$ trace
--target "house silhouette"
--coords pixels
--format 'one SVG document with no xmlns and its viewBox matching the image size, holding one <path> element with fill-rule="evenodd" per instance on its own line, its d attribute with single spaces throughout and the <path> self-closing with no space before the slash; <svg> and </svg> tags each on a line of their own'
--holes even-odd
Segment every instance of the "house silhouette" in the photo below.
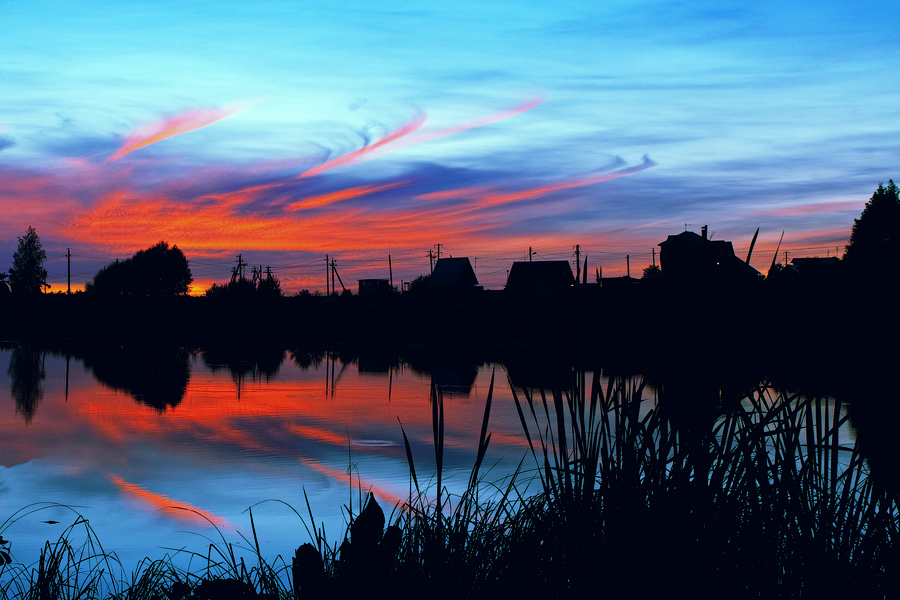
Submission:
<svg viewBox="0 0 900 600">
<path fill-rule="evenodd" d="M 570 264 L 566 261 L 521 261 L 514 262 L 509 273 L 505 289 L 511 293 L 547 297 L 561 294 L 571 289 L 574 285 L 575 281 Z"/>
<path fill-rule="evenodd" d="M 442 258 L 437 260 L 428 281 L 430 291 L 453 292 L 465 292 L 482 289 L 478 284 L 477 278 L 469 260 L 466 256 L 459 258 Z"/>
<path fill-rule="evenodd" d="M 671 235 L 664 241 L 660 243 L 660 264 L 663 276 L 670 281 L 680 281 L 688 283 L 742 283 L 758 280 L 762 277 L 758 271 L 736 256 L 731 241 L 711 241 L 707 236 L 707 226 L 702 227 L 702 236 L 688 230 L 676 235 Z"/>
</svg>

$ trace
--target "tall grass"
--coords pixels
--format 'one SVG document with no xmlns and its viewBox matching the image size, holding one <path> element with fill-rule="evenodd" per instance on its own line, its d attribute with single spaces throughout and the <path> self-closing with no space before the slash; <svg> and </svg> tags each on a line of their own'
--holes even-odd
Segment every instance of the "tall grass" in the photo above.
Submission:
<svg viewBox="0 0 900 600">
<path fill-rule="evenodd" d="M 640 378 L 602 377 L 598 371 L 589 379 L 574 373 L 570 386 L 551 389 L 509 387 L 529 450 L 515 473 L 500 482 L 486 481 L 481 470 L 490 447 L 490 416 L 494 398 L 494 378 L 488 390 L 477 452 L 465 492 L 451 496 L 443 481 L 444 401 L 440 388 L 431 389 L 435 461 L 434 486 L 422 487 L 410 443 L 402 430 L 410 473 L 410 496 L 386 517 L 374 497 L 361 495 L 355 515 L 351 508 L 343 540 L 327 540 L 307 501 L 309 544 L 300 547 L 291 566 L 262 559 L 250 511 L 253 536 L 245 541 L 258 559 L 249 569 L 224 538 L 186 570 L 175 569 L 169 560 L 146 562 L 129 578 L 116 574 L 117 561 L 90 536 L 82 549 L 72 548 L 66 535 L 55 545 L 48 544 L 35 567 L 0 566 L 0 598 L 193 598 L 241 594 L 270 598 L 428 597 L 459 599 L 518 595 L 525 598 L 570 598 L 581 594 L 647 597 L 676 594 L 703 597 L 892 597 L 900 593 L 894 568 L 900 561 L 896 546 L 900 524 L 898 497 L 870 477 L 868 466 L 848 434 L 848 423 L 840 402 L 776 390 L 763 382 L 734 401 L 718 397 L 710 407 L 686 402 L 662 389 L 650 390 Z"/>
<path fill-rule="evenodd" d="M 764 384 L 748 392 L 741 402 L 727 406 L 708 428 L 693 412 L 667 402 L 663 392 L 654 403 L 644 399 L 644 386 L 639 380 L 611 379 L 604 385 L 595 373 L 590 391 L 576 385 L 567 390 L 513 392 L 519 415 L 540 474 L 542 490 L 521 513 L 531 522 L 524 538 L 509 543 L 511 572 L 503 577 L 526 593 L 541 589 L 540 596 L 568 595 L 600 588 L 624 593 L 663 594 L 680 588 L 703 596 L 715 594 L 756 597 L 829 596 L 841 591 L 878 597 L 897 592 L 893 570 L 898 557 L 895 547 L 900 519 L 897 499 L 875 485 L 855 444 L 844 445 L 848 422 L 838 402 L 831 406 L 823 398 L 776 392 Z"/>
</svg>

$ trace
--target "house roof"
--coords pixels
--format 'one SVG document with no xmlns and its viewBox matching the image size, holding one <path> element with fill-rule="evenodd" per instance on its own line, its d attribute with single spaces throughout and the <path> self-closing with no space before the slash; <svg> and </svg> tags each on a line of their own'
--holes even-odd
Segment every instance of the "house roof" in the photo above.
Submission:
<svg viewBox="0 0 900 600">
<path fill-rule="evenodd" d="M 725 275 L 751 278 L 759 276 L 758 271 L 736 256 L 731 241 L 710 240 L 693 232 L 687 231 L 669 237 L 658 245 L 661 247 L 660 258 L 663 274 L 670 276 L 720 276 Z"/>
<path fill-rule="evenodd" d="M 507 289 L 525 289 L 538 287 L 549 288 L 564 288 L 571 287 L 575 283 L 571 267 L 567 261 L 524 261 L 522 262 L 514 262 L 510 271 L 506 285 Z"/>
<path fill-rule="evenodd" d="M 460 258 L 446 258 L 438 259 L 430 276 L 429 281 L 429 286 L 456 287 L 463 287 L 478 286 L 477 278 L 467 256 Z"/>
</svg>

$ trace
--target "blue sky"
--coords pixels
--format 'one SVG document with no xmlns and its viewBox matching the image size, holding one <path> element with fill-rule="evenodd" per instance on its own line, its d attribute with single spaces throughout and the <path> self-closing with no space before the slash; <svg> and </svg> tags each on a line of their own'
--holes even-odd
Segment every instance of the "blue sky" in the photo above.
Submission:
<svg viewBox="0 0 900 600">
<path fill-rule="evenodd" d="M 444 252 L 478 258 L 477 273 L 486 287 L 501 287 L 508 265 L 532 245 L 543 258 L 569 258 L 576 243 L 605 274 L 624 274 L 626 253 L 634 266 L 650 264 L 652 248 L 668 235 L 707 224 L 717 239 L 730 239 L 743 255 L 756 228 L 761 227 L 754 265 L 764 269 L 783 230 L 792 256 L 834 254 L 877 184 L 897 177 L 900 164 L 900 53 L 895 37 L 900 8 L 896 2 L 825 3 L 595 2 L 310 3 L 300 2 L 3 2 L 0 65 L 0 256 L 12 257 L 17 237 L 33 224 L 45 245 L 53 290 L 65 281 L 65 248 L 73 249 L 73 284 L 84 284 L 102 264 L 164 239 L 184 249 L 199 284 L 227 279 L 237 252 L 252 264 L 271 265 L 288 290 L 323 288 L 324 255 L 336 256 L 344 280 L 382 276 L 390 252 L 396 279 L 409 279 L 428 270 L 427 250 L 439 242 Z M 128 141 L 166 131 L 177 134 L 122 154 Z M 348 154 L 356 158 L 304 178 L 299 175 Z"/>
</svg>

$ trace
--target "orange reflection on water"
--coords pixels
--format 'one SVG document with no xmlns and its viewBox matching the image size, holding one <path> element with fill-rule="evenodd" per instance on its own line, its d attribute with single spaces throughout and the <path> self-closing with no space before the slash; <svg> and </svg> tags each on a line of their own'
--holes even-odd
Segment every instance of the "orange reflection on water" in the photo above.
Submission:
<svg viewBox="0 0 900 600">
<path fill-rule="evenodd" d="M 322 441 L 328 443 L 340 445 L 346 445 L 350 443 L 348 436 L 342 436 L 326 430 L 309 426 L 297 425 L 292 424 L 288 426 L 288 430 L 309 440 Z"/>
<path fill-rule="evenodd" d="M 365 491 L 371 491 L 379 502 L 383 509 L 385 508 L 385 503 L 392 506 L 401 505 L 407 502 L 407 498 L 402 498 L 380 486 L 372 485 L 357 476 L 346 471 L 337 470 L 315 461 L 304 458 L 300 460 L 303 465 L 344 485 L 356 486 Z"/>
<path fill-rule="evenodd" d="M 111 481 L 128 496 L 155 507 L 158 511 L 177 519 L 188 521 L 196 525 L 213 525 L 217 527 L 232 527 L 226 520 L 205 510 L 180 501 L 174 500 L 163 495 L 154 493 L 126 481 L 115 475 L 108 475 Z"/>
</svg>

